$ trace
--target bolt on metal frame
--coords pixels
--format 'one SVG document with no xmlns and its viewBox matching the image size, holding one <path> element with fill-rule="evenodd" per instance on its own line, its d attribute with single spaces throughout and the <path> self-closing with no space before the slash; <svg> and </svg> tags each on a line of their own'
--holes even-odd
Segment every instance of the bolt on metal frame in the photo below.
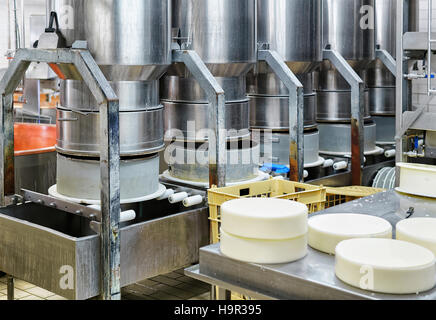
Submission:
<svg viewBox="0 0 436 320">
<path fill-rule="evenodd" d="M 42 50 L 38 49 L 19 49 L 0 83 L 1 106 L 0 120 L 1 124 L 0 141 L 0 206 L 7 206 L 10 196 L 14 196 L 15 189 L 14 180 L 14 135 L 13 96 L 14 92 L 29 66 L 31 62 L 41 62 L 51 64 L 66 65 L 73 66 L 92 92 L 100 107 L 100 132 L 101 204 L 102 225 L 101 230 L 101 298 L 105 300 L 121 300 L 120 275 L 120 242 L 119 231 L 120 209 L 120 180 L 119 175 L 120 155 L 119 122 L 119 100 L 90 53 L 82 48 L 76 49 L 71 49 Z M 9 280 L 8 292 L 13 290 L 13 281 Z"/>
</svg>

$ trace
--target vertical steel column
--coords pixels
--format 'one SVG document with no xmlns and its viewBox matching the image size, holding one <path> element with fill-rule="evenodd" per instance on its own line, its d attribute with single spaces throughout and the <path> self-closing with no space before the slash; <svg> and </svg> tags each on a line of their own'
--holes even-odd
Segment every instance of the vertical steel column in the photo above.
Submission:
<svg viewBox="0 0 436 320">
<path fill-rule="evenodd" d="M 120 205 L 120 143 L 119 120 L 119 100 L 98 66 L 88 51 L 80 51 L 80 59 L 76 59 L 75 63 L 79 70 L 85 82 L 91 91 L 100 105 L 100 160 L 101 182 L 101 211 L 102 215 L 101 228 L 101 281 L 102 291 L 101 298 L 105 300 L 121 300 L 120 265 L 120 240 L 119 225 L 121 208 Z"/>
<path fill-rule="evenodd" d="M 365 108 L 364 91 L 365 85 L 363 81 L 350 65 L 346 61 L 341 54 L 334 50 L 324 48 L 323 53 L 324 60 L 329 60 L 350 85 L 351 87 L 351 149 L 352 185 L 361 185 L 362 181 L 364 161 L 364 121 L 363 116 Z"/>
<path fill-rule="evenodd" d="M 207 94 L 210 106 L 209 117 L 209 127 L 210 133 L 214 136 L 209 136 L 209 180 L 210 186 L 215 185 L 223 188 L 226 184 L 226 165 L 227 159 L 226 144 L 227 134 L 225 128 L 225 96 L 224 91 L 196 52 L 191 50 L 173 50 L 173 62 L 178 63 L 184 63 L 189 71 L 190 71 L 201 87 Z"/>
<path fill-rule="evenodd" d="M 289 92 L 289 125 L 290 147 L 290 157 L 289 161 L 290 167 L 290 180 L 302 182 L 304 179 L 304 90 L 302 84 L 285 63 L 284 61 L 276 51 L 266 50 L 258 50 L 258 61 L 265 61 L 284 84 Z"/>
</svg>

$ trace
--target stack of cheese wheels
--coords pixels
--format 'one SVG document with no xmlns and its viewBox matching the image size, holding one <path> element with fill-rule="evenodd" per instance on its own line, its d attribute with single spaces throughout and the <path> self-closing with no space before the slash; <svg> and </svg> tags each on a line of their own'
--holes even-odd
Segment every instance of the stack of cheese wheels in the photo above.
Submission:
<svg viewBox="0 0 436 320">
<path fill-rule="evenodd" d="M 336 247 L 341 241 L 357 238 L 383 238 L 392 239 L 392 227 L 390 223 L 384 219 L 374 216 L 359 214 L 324 214 L 313 217 L 309 220 L 309 225 L 308 242 L 311 247 L 322 252 L 334 255 Z"/>
<path fill-rule="evenodd" d="M 436 277 L 435 256 L 430 250 L 412 243 L 397 240 L 385 239 L 368 238 L 366 239 L 352 239 L 341 242 L 336 248 L 336 264 L 335 268 L 336 276 L 343 281 L 348 284 L 361 289 L 376 292 L 390 294 L 415 294 L 432 289 L 436 283 Z"/>
<path fill-rule="evenodd" d="M 417 244 L 422 246 L 432 251 L 436 256 L 436 218 L 413 218 L 400 221 L 396 227 L 396 235 L 397 239 Z"/>
<path fill-rule="evenodd" d="M 306 205 L 294 201 L 268 198 L 245 198 L 225 202 L 221 207 L 221 253 L 233 259 L 246 262 L 264 264 L 275 264 L 292 262 L 303 258 L 307 253 L 308 209 Z"/>
</svg>

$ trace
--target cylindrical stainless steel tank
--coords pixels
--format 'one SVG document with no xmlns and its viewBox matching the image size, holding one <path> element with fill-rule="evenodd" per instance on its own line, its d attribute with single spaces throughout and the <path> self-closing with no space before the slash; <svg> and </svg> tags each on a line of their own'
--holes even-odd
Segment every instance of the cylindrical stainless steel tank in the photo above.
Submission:
<svg viewBox="0 0 436 320">
<path fill-rule="evenodd" d="M 314 164 L 319 163 L 318 148 L 318 133 L 316 129 L 316 98 L 317 78 L 313 71 L 322 61 L 321 38 L 322 25 L 321 16 L 321 0 L 257 0 L 257 28 L 259 45 L 266 46 L 278 53 L 304 86 L 304 115 L 305 137 L 305 150 L 311 150 L 311 152 L 305 152 L 305 168 L 310 167 Z M 271 140 L 271 147 L 267 146 L 266 141 L 261 145 L 261 154 L 265 163 L 289 164 L 289 118 L 289 107 L 288 90 L 266 63 L 260 62 L 256 67 L 247 77 L 247 88 L 250 100 L 250 125 L 252 130 L 263 129 L 273 130 L 274 134 L 271 139 L 266 139 L 267 135 L 262 135 L 262 140 Z"/>
<path fill-rule="evenodd" d="M 316 127 L 316 97 L 314 80 L 311 71 L 322 61 L 321 40 L 321 0 L 258 0 L 257 9 L 258 44 L 268 44 L 270 49 L 278 52 L 293 72 L 297 74 L 305 89 L 305 110 L 304 117 L 306 129 Z M 288 91 L 279 79 L 265 63 L 259 63 L 256 69 L 247 76 L 247 85 L 251 107 L 251 127 L 259 129 L 264 128 L 276 130 L 289 130 L 288 101 Z"/>
<path fill-rule="evenodd" d="M 159 159 L 156 154 L 164 148 L 164 111 L 159 99 L 159 80 L 171 64 L 171 0 L 50 0 L 48 8 L 57 12 L 61 31 L 70 47 L 77 40 L 86 40 L 91 53 L 120 100 L 120 150 L 124 172 L 134 167 L 141 167 L 150 179 L 150 188 L 140 188 L 133 193 L 126 190 L 128 185 L 137 185 L 132 181 L 123 181 L 121 194 L 136 199 L 158 192 Z M 60 154 L 58 162 L 62 161 L 60 168 L 67 168 L 69 163 L 71 168 L 82 167 L 86 171 L 98 169 L 98 159 L 100 150 L 99 135 L 99 107 L 87 86 L 81 80 L 64 80 L 61 84 L 61 104 L 57 112 L 57 149 Z M 65 175 L 58 171 L 58 193 L 69 192 L 63 196 L 75 198 L 84 193 L 77 189 L 79 184 L 73 184 L 71 179 L 64 179 Z M 99 174 L 87 176 L 95 180 L 91 185 L 98 186 Z M 95 198 L 99 192 L 87 192 Z M 124 175 L 130 179 L 135 179 L 135 175 Z"/>
<path fill-rule="evenodd" d="M 366 76 L 365 69 L 375 57 L 375 38 L 372 17 L 375 1 L 373 0 L 323 0 L 323 7 L 322 11 L 323 19 L 323 48 L 329 47 L 341 54 L 361 77 L 365 80 Z M 321 66 L 319 74 L 319 80 L 317 118 L 318 122 L 349 122 L 351 118 L 351 87 L 330 62 L 325 60 Z M 370 116 L 368 103 L 367 105 L 364 117 L 369 118 Z M 368 91 L 365 99 L 368 100 Z"/>
<path fill-rule="evenodd" d="M 368 69 L 367 84 L 370 91 L 370 97 L 369 102 L 371 115 L 395 115 L 395 94 L 396 80 L 394 76 L 384 65 L 381 61 L 377 59 L 372 63 Z M 379 48 L 387 51 L 391 56 L 396 57 L 396 4 L 397 0 L 377 0 L 375 5 L 376 35 L 376 44 Z"/>
<path fill-rule="evenodd" d="M 233 138 L 249 137 L 249 109 L 246 91 L 246 74 L 252 67 L 256 61 L 255 0 L 172 0 L 173 8 L 172 27 L 179 30 L 180 37 L 185 39 L 184 48 L 196 51 L 225 91 L 226 101 L 226 129 L 235 129 L 239 132 Z M 182 130 L 185 136 L 192 136 L 196 133 L 188 129 L 188 121 L 195 121 L 195 129 L 208 129 L 208 101 L 204 92 L 182 64 L 174 64 L 161 82 L 161 98 L 165 108 L 166 130 L 175 129 Z M 196 142 L 208 139 L 203 135 L 196 136 Z"/>
</svg>

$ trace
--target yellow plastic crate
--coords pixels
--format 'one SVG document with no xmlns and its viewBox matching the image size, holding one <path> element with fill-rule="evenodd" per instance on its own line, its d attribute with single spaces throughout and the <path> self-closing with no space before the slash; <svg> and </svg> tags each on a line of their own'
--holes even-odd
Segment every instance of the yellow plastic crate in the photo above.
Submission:
<svg viewBox="0 0 436 320">
<path fill-rule="evenodd" d="M 284 180 L 270 179 L 270 180 L 228 187 L 220 188 L 213 187 L 208 190 L 209 216 L 211 227 L 211 237 L 212 243 L 219 243 L 220 213 L 220 209 L 221 205 L 228 201 L 243 198 L 272 198 L 293 200 L 308 205 L 309 213 L 313 213 L 324 209 L 326 198 L 326 188 L 307 184 L 288 181 Z"/>
<path fill-rule="evenodd" d="M 380 189 L 367 187 L 357 186 L 350 186 L 352 187 L 332 188 L 327 188 L 327 194 L 326 199 L 325 208 L 329 208 L 345 203 L 355 200 L 373 195 L 385 191 L 384 189 Z"/>
</svg>

